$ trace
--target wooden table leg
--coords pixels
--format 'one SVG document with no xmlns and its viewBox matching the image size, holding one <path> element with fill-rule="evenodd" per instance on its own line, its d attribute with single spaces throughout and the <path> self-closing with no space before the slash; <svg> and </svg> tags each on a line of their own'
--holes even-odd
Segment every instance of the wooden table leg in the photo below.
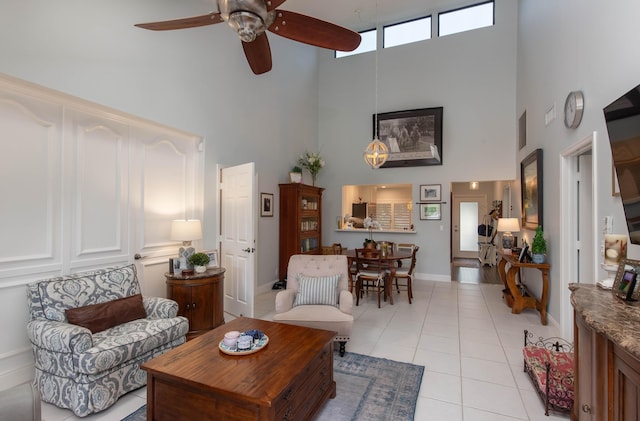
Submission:
<svg viewBox="0 0 640 421">
<path fill-rule="evenodd" d="M 543 325 L 547 325 L 547 312 L 546 307 L 547 309 L 548 295 L 548 269 L 539 269 L 542 273 L 542 278 L 543 284 L 542 295 L 540 301 L 536 301 L 536 305 L 537 309 L 540 313 L 541 317 L 541 322 Z"/>
<path fill-rule="evenodd" d="M 519 268 L 512 266 L 509 270 L 507 274 L 507 285 L 510 292 L 512 296 L 514 301 L 512 307 L 512 314 L 518 314 L 522 311 L 523 307 L 523 298 L 518 287 L 516 283 L 516 274 L 519 273 Z"/>
<path fill-rule="evenodd" d="M 392 282 L 392 281 L 395 277 L 396 269 L 395 264 L 392 263 L 389 268 L 389 272 L 390 272 L 386 278 L 385 276 L 385 294 L 389 297 L 389 301 L 391 305 L 393 305 Z"/>
</svg>

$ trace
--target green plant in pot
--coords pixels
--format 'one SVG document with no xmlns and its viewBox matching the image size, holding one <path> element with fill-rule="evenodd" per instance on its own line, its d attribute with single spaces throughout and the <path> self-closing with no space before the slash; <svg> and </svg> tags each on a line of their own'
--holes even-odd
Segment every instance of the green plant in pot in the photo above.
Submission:
<svg viewBox="0 0 640 421">
<path fill-rule="evenodd" d="M 302 181 L 302 171 L 301 167 L 295 165 L 289 173 L 290 178 L 290 182 L 295 183 L 301 183 Z"/>
<path fill-rule="evenodd" d="M 544 263 L 547 250 L 546 245 L 546 241 L 544 238 L 544 234 L 541 226 L 536 227 L 536 233 L 533 239 L 531 247 L 532 257 L 533 263 L 539 264 Z"/>
<path fill-rule="evenodd" d="M 198 273 L 202 273 L 206 271 L 206 267 L 210 260 L 209 256 L 207 254 L 199 252 L 194 254 L 190 256 L 188 260 L 190 264 L 194 266 L 194 270 Z"/>
</svg>

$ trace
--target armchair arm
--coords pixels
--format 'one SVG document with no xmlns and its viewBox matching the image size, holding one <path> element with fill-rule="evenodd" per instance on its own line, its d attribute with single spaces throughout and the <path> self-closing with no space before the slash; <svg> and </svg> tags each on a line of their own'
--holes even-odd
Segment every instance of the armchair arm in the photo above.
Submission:
<svg viewBox="0 0 640 421">
<path fill-rule="evenodd" d="M 93 346 L 92 334 L 89 329 L 79 326 L 63 322 L 39 319 L 30 321 L 27 326 L 27 334 L 32 344 L 40 348 L 59 353 L 81 353 Z"/>
<path fill-rule="evenodd" d="M 151 297 L 143 296 L 143 304 L 147 314 L 147 318 L 152 319 L 173 318 L 177 316 L 178 312 L 178 303 L 170 299 L 158 297 Z"/>
<path fill-rule="evenodd" d="M 297 291 L 293 289 L 286 289 L 277 293 L 276 298 L 276 313 L 282 313 L 290 310 L 293 306 L 293 304 Z"/>
<path fill-rule="evenodd" d="M 353 296 L 351 292 L 347 290 L 341 290 L 339 297 L 339 309 L 344 313 L 348 314 L 352 314 L 353 308 Z"/>
</svg>

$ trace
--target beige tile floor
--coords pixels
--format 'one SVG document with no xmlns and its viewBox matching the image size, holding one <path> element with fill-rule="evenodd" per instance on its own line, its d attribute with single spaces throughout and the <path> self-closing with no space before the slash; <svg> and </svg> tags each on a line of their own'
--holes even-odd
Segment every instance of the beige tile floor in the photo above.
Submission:
<svg viewBox="0 0 640 421">
<path fill-rule="evenodd" d="M 528 329 L 538 336 L 558 336 L 558 331 L 550 326 L 542 326 L 537 312 L 526 310 L 519 315 L 513 315 L 501 299 L 501 286 L 496 284 L 476 284 L 436 282 L 415 280 L 413 304 L 409 305 L 405 292 L 395 296 L 394 305 L 385 304 L 378 310 L 375 294 L 371 294 L 354 309 L 355 321 L 351 340 L 346 351 L 423 365 L 425 369 L 415 416 L 415 420 L 480 421 L 527 420 L 551 421 L 569 418 L 555 414 L 545 418 L 542 403 L 522 369 L 521 349 L 524 329 Z M 146 388 L 142 388 L 121 398 L 118 403 L 106 411 L 81 419 L 89 421 L 108 421 L 121 419 L 146 402 Z M 274 310 L 275 291 L 271 291 L 256 298 L 256 317 L 270 320 Z M 81 420 L 68 411 L 43 403 L 43 419 L 47 421 L 62 421 Z M 233 316 L 225 315 L 229 321 Z"/>
</svg>

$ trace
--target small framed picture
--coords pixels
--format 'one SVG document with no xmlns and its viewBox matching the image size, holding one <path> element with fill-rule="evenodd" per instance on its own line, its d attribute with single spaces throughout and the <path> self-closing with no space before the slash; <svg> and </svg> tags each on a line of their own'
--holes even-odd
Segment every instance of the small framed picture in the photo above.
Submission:
<svg viewBox="0 0 640 421">
<path fill-rule="evenodd" d="M 204 253 L 208 255 L 210 260 L 207 266 L 207 268 L 214 268 L 219 267 L 218 252 L 218 250 L 205 250 L 201 252 Z"/>
<path fill-rule="evenodd" d="M 420 206 L 420 220 L 441 220 L 441 203 L 425 203 L 427 204 L 422 203 Z"/>
<path fill-rule="evenodd" d="M 422 202 L 426 201 L 430 201 L 434 202 L 441 201 L 441 184 L 430 184 L 428 185 L 420 185 L 420 201 Z"/>
<path fill-rule="evenodd" d="M 273 204 L 274 199 L 274 195 L 270 193 L 260 193 L 260 204 L 261 208 L 260 217 L 273 217 L 274 213 L 273 212 L 274 202 Z"/>
<path fill-rule="evenodd" d="M 619 264 L 618 268 L 612 289 L 612 293 L 623 300 L 630 302 L 638 301 L 640 298 L 640 288 L 638 288 L 638 273 L 640 273 L 640 261 L 629 259 L 622 259 Z"/>
</svg>

